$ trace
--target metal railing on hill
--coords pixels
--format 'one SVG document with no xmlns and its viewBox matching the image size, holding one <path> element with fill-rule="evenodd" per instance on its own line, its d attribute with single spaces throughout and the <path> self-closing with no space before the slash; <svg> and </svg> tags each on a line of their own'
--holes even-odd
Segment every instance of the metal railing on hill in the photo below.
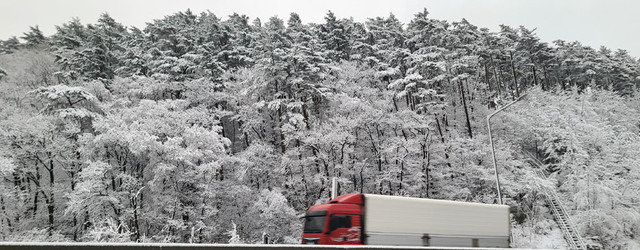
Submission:
<svg viewBox="0 0 640 250">
<path fill-rule="evenodd" d="M 539 184 L 539 191 L 545 196 L 545 200 L 550 209 L 557 224 L 563 233 L 563 235 L 570 249 L 577 250 L 587 250 L 586 245 L 577 230 L 575 225 L 571 220 L 566 210 L 560 201 L 555 190 Z M 524 151 L 522 152 L 528 157 L 527 162 L 535 167 L 534 171 L 539 178 L 546 179 L 543 168 L 544 164 L 533 155 Z"/>
</svg>

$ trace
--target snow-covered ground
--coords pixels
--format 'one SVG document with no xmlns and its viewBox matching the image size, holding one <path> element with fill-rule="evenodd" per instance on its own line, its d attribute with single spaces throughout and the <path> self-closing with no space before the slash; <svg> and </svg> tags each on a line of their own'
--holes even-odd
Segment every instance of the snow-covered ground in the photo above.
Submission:
<svg viewBox="0 0 640 250">
<path fill-rule="evenodd" d="M 567 245 L 564 239 L 561 231 L 555 224 L 551 224 L 551 228 L 546 229 L 544 234 L 535 234 L 531 228 L 515 227 L 512 229 L 513 243 L 514 248 L 548 249 L 567 249 Z"/>
<path fill-rule="evenodd" d="M 624 242 L 626 246 L 627 249 L 640 249 L 640 242 L 631 240 L 628 240 Z"/>
</svg>

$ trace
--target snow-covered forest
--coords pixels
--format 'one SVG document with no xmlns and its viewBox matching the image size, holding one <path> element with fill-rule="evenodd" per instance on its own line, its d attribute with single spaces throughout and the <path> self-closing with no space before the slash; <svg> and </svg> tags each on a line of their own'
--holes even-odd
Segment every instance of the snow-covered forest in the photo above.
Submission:
<svg viewBox="0 0 640 250">
<path fill-rule="evenodd" d="M 331 177 L 338 177 L 341 193 L 359 192 L 491 203 L 498 203 L 486 119 L 487 115 L 526 93 L 526 97 L 491 120 L 504 202 L 514 207 L 513 230 L 514 247 L 560 247 L 564 244 L 537 187 L 541 185 L 555 188 L 586 242 L 594 249 L 626 249 L 639 247 L 640 227 L 640 62 L 623 50 L 596 49 L 566 41 L 542 42 L 531 28 L 504 26 L 480 29 L 464 19 L 454 23 L 431 18 L 425 8 L 405 25 L 392 15 L 371 18 L 363 23 L 326 13 L 325 23 L 306 23 L 295 12 L 286 18 L 255 19 L 238 14 L 220 18 L 213 13 L 180 12 L 150 22 L 142 29 L 124 26 L 105 13 L 95 23 L 83 24 L 78 18 L 57 26 L 55 35 L 44 36 L 37 26 L 0 44 L 0 241 L 69 241 L 235 243 L 261 243 L 266 235 L 272 243 L 299 243 L 302 226 L 300 217 L 309 206 L 329 200 Z M 533 153 L 546 164 L 547 180 L 537 177 L 525 159 L 524 152 Z"/>
</svg>

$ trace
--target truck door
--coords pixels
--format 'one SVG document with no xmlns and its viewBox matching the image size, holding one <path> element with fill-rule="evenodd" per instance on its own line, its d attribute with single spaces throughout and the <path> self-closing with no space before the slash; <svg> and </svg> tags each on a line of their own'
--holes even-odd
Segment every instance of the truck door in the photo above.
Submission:
<svg viewBox="0 0 640 250">
<path fill-rule="evenodd" d="M 342 245 L 346 245 L 361 244 L 361 216 L 352 214 L 331 214 L 329 222 L 329 238 L 330 244 Z"/>
</svg>

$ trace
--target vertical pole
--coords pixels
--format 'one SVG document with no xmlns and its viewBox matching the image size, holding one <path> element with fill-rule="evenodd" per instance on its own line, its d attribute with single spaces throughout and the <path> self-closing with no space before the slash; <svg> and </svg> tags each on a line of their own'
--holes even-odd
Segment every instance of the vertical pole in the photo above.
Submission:
<svg viewBox="0 0 640 250">
<path fill-rule="evenodd" d="M 519 101 L 528 94 L 526 94 L 525 92 L 525 94 L 517 98 L 517 99 L 510 103 L 502 107 L 496 111 L 491 114 L 487 116 L 487 123 L 489 135 L 491 151 L 492 153 L 492 160 L 493 162 L 496 181 L 496 185 L 499 204 L 503 204 L 502 200 L 501 191 L 498 172 L 496 160 L 494 144 L 493 143 L 491 127 L 490 119 L 496 114 L 500 112 Z"/>
<path fill-rule="evenodd" d="M 336 177 L 333 177 L 332 180 L 331 195 L 331 199 L 335 199 L 333 198 L 337 197 L 337 181 Z"/>
<path fill-rule="evenodd" d="M 502 205 L 501 191 L 497 166 L 496 161 L 495 151 L 493 142 L 491 129 L 490 120 L 491 116 L 487 117 L 487 122 L 489 135 L 491 151 L 492 153 L 492 157 L 494 168 L 496 183 L 497 192 L 499 204 Z M 500 110 L 496 112 L 496 113 L 500 111 Z"/>
</svg>

